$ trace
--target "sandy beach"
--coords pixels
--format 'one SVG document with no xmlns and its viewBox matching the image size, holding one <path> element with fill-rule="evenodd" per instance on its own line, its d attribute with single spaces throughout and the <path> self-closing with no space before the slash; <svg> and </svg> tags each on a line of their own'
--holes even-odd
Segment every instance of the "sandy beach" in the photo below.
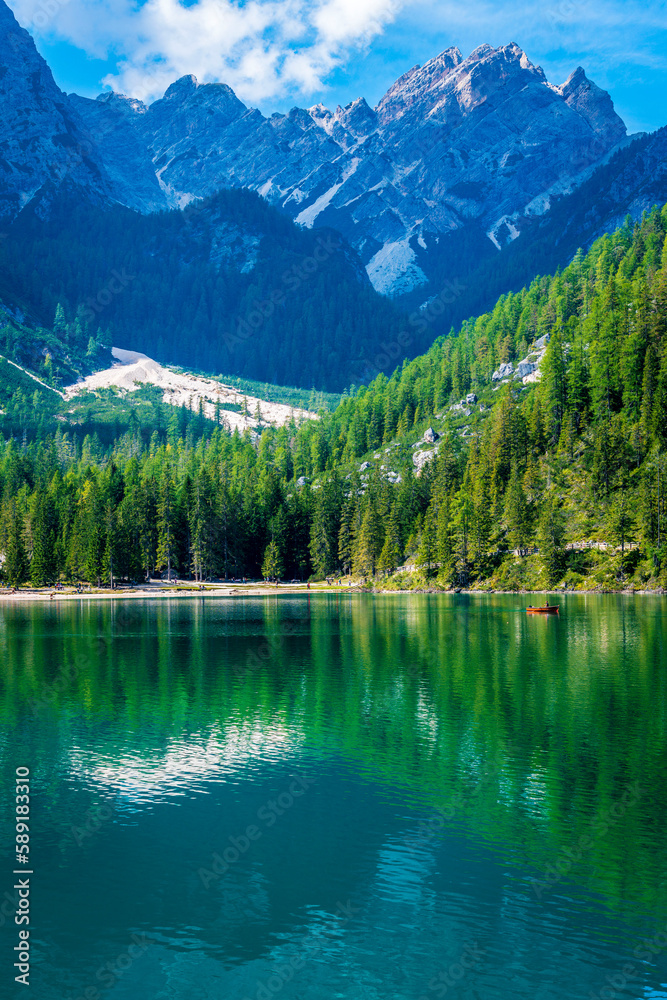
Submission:
<svg viewBox="0 0 667 1000">
<path fill-rule="evenodd" d="M 85 588 L 79 591 L 73 587 L 64 587 L 60 589 L 23 587 L 16 591 L 7 588 L 0 590 L 0 601 L 11 602 L 43 601 L 50 602 L 93 600 L 188 598 L 218 598 L 268 596 L 283 594 L 300 594 L 328 592 L 351 593 L 366 589 L 358 583 L 329 585 L 325 583 L 312 583 L 309 588 L 307 583 L 291 584 L 266 584 L 258 582 L 234 584 L 228 583 L 198 585 L 189 582 L 181 585 L 151 584 L 130 587 L 126 586 L 110 589 Z"/>
<path fill-rule="evenodd" d="M 9 589 L 0 589 L 0 603 L 51 602 L 98 600 L 191 599 L 262 597 L 285 595 L 299 595 L 328 593 L 347 594 L 368 593 L 378 595 L 439 594 L 480 596 L 496 594 L 513 594 L 519 597 L 528 597 L 534 594 L 571 594 L 590 595 L 611 594 L 643 596 L 665 596 L 665 589 L 571 590 L 556 588 L 538 590 L 450 589 L 427 587 L 399 590 L 366 585 L 358 581 L 329 584 L 325 582 L 293 584 L 289 583 L 269 584 L 254 581 L 246 584 L 218 583 L 199 585 L 190 583 L 169 586 L 157 583 L 131 587 L 119 587 L 112 590 L 91 588 L 78 591 L 71 586 L 62 589 L 25 587 L 15 592 Z"/>
</svg>

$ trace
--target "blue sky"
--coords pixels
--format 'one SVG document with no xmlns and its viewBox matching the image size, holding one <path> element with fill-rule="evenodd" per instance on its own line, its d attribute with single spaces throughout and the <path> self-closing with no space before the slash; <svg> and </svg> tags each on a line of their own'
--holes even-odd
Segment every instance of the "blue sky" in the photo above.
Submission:
<svg viewBox="0 0 667 1000">
<path fill-rule="evenodd" d="M 363 95 L 373 105 L 400 74 L 450 46 L 457 45 L 465 56 L 484 41 L 496 46 L 515 41 L 558 85 L 580 64 L 595 82 L 611 93 L 616 107 L 631 132 L 667 126 L 667 4 L 590 0 L 545 0 L 541 5 L 470 0 L 432 4 L 416 0 L 241 0 L 138 0 L 8 0 L 19 21 L 30 30 L 61 88 L 92 96 L 109 87 L 150 101 L 161 95 L 168 84 L 185 73 L 193 73 L 203 82 L 217 80 L 231 84 L 241 99 L 267 113 L 322 102 L 331 107 Z"/>
</svg>

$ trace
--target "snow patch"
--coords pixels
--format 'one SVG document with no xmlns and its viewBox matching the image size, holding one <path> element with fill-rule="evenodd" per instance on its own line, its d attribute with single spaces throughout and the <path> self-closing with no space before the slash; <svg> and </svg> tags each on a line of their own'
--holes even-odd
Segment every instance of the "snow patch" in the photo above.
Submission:
<svg viewBox="0 0 667 1000">
<path fill-rule="evenodd" d="M 293 201 L 297 205 L 307 199 L 308 195 L 300 189 L 301 188 L 296 187 L 287 198 L 284 203 L 286 205 Z"/>
<path fill-rule="evenodd" d="M 491 240 L 498 250 L 502 250 L 502 246 L 514 241 L 521 234 L 515 224 L 518 215 L 509 216 L 505 215 L 500 218 L 485 235 Z M 509 234 L 508 238 L 503 235 L 504 244 L 501 244 L 498 237 L 504 226 Z"/>
<path fill-rule="evenodd" d="M 382 294 L 394 296 L 406 293 L 429 282 L 427 277 L 415 262 L 415 254 L 410 245 L 409 237 L 401 241 L 386 243 L 373 257 L 366 267 L 369 278 L 375 289 Z"/>
<path fill-rule="evenodd" d="M 330 203 L 333 197 L 342 186 L 342 181 L 334 185 L 321 195 L 309 206 L 304 209 L 297 215 L 295 220 L 297 224 L 312 228 L 316 218 Z"/>
<path fill-rule="evenodd" d="M 343 185 L 356 171 L 361 161 L 360 157 L 354 157 L 342 173 L 341 180 L 330 188 L 316 199 L 311 205 L 306 207 L 295 219 L 296 223 L 311 228 L 314 224 L 316 217 L 328 206 L 335 195 Z"/>
</svg>

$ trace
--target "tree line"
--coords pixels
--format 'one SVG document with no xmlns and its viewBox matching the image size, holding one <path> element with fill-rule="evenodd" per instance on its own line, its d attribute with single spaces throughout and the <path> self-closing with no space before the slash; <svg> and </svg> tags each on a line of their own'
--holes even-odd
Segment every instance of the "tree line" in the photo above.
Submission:
<svg viewBox="0 0 667 1000">
<path fill-rule="evenodd" d="M 667 210 L 662 209 L 597 241 L 588 254 L 578 253 L 568 268 L 500 299 L 492 312 L 464 323 L 459 332 L 438 340 L 426 354 L 346 396 L 336 410 L 304 424 L 265 429 L 260 436 L 229 434 L 200 417 L 198 438 L 176 416 L 147 439 L 122 437 L 94 447 L 51 434 L 32 441 L 8 439 L 0 450 L 0 543 L 5 581 L 43 584 L 65 579 L 104 583 L 157 574 L 175 574 L 194 579 L 276 576 L 303 578 L 348 573 L 367 578 L 394 571 L 410 557 L 425 578 L 436 576 L 443 585 L 461 585 L 491 576 L 504 561 L 522 561 L 537 546 L 545 583 L 556 584 L 573 568 L 566 543 L 591 537 L 619 547 L 618 578 L 640 571 L 643 579 L 665 579 L 667 568 L 665 478 L 667 471 Z M 500 363 L 517 362 L 546 334 L 549 338 L 539 382 L 525 386 L 514 378 L 497 388 L 490 378 Z M 435 456 L 417 476 L 411 446 L 431 421 L 441 429 Z M 470 390 L 487 400 L 485 412 L 475 409 L 463 434 L 455 404 Z"/>
</svg>

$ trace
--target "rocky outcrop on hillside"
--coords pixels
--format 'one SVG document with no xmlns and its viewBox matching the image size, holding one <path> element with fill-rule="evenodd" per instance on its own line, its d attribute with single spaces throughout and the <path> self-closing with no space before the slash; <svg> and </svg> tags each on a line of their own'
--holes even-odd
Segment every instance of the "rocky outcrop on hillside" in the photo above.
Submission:
<svg viewBox="0 0 667 1000">
<path fill-rule="evenodd" d="M 99 155 L 103 156 L 107 175 L 112 188 L 113 198 L 130 208 L 143 212 L 166 210 L 169 206 L 168 200 L 158 181 L 149 151 L 134 125 L 134 116 L 144 113 L 146 109 L 141 102 L 110 94 L 96 101 L 70 94 L 70 104 L 81 117 L 85 118 L 92 144 Z"/>
</svg>

